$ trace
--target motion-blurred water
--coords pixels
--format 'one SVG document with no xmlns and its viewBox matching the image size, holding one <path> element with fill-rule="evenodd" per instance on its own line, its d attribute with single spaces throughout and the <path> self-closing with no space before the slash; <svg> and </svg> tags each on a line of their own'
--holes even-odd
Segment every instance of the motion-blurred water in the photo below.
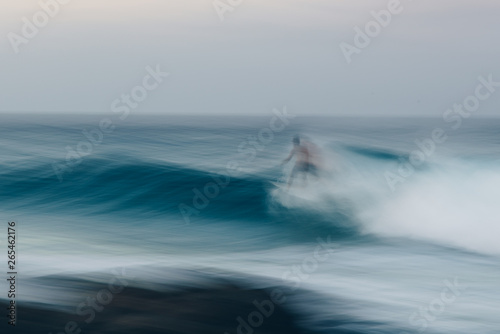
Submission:
<svg viewBox="0 0 500 334">
<path fill-rule="evenodd" d="M 369 333 L 499 333 L 498 311 L 500 304 L 500 233 L 498 200 L 500 193 L 500 119 L 468 119 L 457 129 L 440 119 L 344 118 L 294 118 L 280 131 L 270 130 L 271 113 L 268 118 L 134 116 L 124 122 L 115 122 L 113 132 L 96 134 L 102 116 L 3 116 L 1 149 L 0 190 L 3 221 L 17 219 L 20 278 L 20 299 L 55 305 L 64 302 L 62 296 L 54 296 L 36 278 L 54 274 L 84 275 L 123 266 L 137 271 L 141 282 L 158 282 L 155 269 L 175 268 L 220 270 L 240 278 L 260 276 L 288 286 L 293 282 L 315 295 L 296 298 L 289 303 L 306 315 L 306 325 L 325 333 L 332 331 L 330 320 L 342 315 L 358 320 L 343 328 Z M 321 149 L 324 172 L 319 180 L 310 179 L 307 186 L 297 185 L 288 192 L 276 188 L 270 183 L 286 176 L 292 166 L 279 167 L 291 148 L 291 139 L 296 132 L 305 135 Z M 319 239 L 333 241 L 335 250 L 327 260 L 305 263 L 314 253 Z M 411 152 L 419 148 L 422 162 L 412 170 L 405 170 Z M 429 142 L 435 127 L 446 131 L 444 143 Z M 308 265 L 309 271 L 298 276 L 286 275 L 293 267 Z M 81 157 L 68 155 L 71 150 L 90 153 Z"/>
</svg>

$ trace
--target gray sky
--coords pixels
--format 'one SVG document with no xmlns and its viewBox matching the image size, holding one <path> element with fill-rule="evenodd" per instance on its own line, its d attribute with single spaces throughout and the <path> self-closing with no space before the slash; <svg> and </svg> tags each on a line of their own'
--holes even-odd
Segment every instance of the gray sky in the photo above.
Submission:
<svg viewBox="0 0 500 334">
<path fill-rule="evenodd" d="M 170 75 L 157 89 L 150 91 L 134 112 L 259 115 L 286 105 L 291 113 L 333 115 L 424 115 L 440 117 L 445 110 L 474 92 L 480 75 L 500 80 L 500 46 L 498 35 L 500 28 L 500 2 L 496 0 L 401 0 L 400 13 L 392 15 L 391 22 L 372 38 L 370 44 L 352 56 L 352 62 L 348 64 L 339 46 L 343 41 L 354 46 L 355 26 L 362 28 L 374 19 L 369 12 L 386 9 L 391 0 L 241 0 L 219 0 L 237 5 L 224 13 L 222 22 L 210 0 L 74 0 L 60 6 L 59 11 L 26 43 L 18 44 L 19 53 L 14 52 L 11 32 L 22 37 L 23 17 L 31 21 L 41 9 L 39 1 L 0 0 L 2 7 L 0 14 L 1 50 L 0 111 L 9 112 L 28 111 L 51 112 L 111 112 L 111 102 L 141 83 L 148 67 L 158 65 Z M 500 110 L 500 90 L 481 104 L 480 115 L 499 114 Z"/>
</svg>

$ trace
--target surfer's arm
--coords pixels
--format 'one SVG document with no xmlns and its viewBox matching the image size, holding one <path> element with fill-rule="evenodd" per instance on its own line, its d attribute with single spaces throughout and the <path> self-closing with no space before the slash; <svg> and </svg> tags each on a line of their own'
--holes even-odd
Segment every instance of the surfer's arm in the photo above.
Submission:
<svg viewBox="0 0 500 334">
<path fill-rule="evenodd" d="M 292 149 L 290 153 L 287 158 L 285 158 L 282 162 L 282 164 L 285 164 L 290 161 L 295 153 L 295 149 Z"/>
</svg>

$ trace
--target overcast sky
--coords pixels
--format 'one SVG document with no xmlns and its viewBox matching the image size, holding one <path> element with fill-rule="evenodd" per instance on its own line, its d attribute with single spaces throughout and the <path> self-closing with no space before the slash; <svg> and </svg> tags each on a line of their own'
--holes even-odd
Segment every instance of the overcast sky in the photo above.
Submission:
<svg viewBox="0 0 500 334">
<path fill-rule="evenodd" d="M 362 28 L 373 19 L 370 12 L 386 9 L 393 0 L 245 0 L 220 0 L 235 5 L 220 18 L 211 0 L 74 0 L 60 6 L 59 10 L 37 34 L 28 38 L 23 35 L 23 16 L 33 23 L 33 15 L 43 18 L 39 1 L 0 0 L 1 63 L 0 92 L 0 111 L 9 112 L 29 111 L 44 112 L 110 112 L 112 102 L 142 83 L 148 65 L 171 74 L 138 105 L 137 112 L 258 115 L 286 105 L 290 112 L 297 114 L 351 115 L 425 115 L 438 117 L 449 107 L 474 93 L 478 77 L 491 75 L 500 82 L 500 2 L 496 0 L 401 0 L 400 13 L 392 15 L 391 22 L 372 38 L 370 44 L 352 56 L 349 65 L 340 47 L 343 42 L 354 46 L 355 26 Z M 486 115 L 500 114 L 500 87 L 498 92 L 482 104 L 479 113 Z M 14 35 L 26 38 L 15 53 L 12 40 Z"/>
</svg>

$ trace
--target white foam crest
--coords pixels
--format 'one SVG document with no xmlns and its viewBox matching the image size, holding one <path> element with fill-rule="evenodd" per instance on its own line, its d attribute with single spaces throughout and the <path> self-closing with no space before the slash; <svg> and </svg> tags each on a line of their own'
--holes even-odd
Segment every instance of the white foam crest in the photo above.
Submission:
<svg viewBox="0 0 500 334">
<path fill-rule="evenodd" d="M 399 184 L 395 192 L 391 191 L 384 178 L 384 173 L 390 163 L 365 157 L 354 157 L 345 151 L 337 150 L 337 153 L 325 152 L 325 165 L 331 166 L 326 176 L 304 187 L 294 186 L 288 191 L 273 190 L 274 199 L 289 208 L 299 208 L 330 213 L 336 209 L 348 208 L 357 215 L 351 221 L 361 223 L 363 232 L 392 237 L 407 237 L 488 254 L 500 254 L 500 206 L 498 202 L 500 195 L 500 167 L 496 164 L 490 164 L 450 158 L 442 159 L 435 158 L 431 167 L 427 170 L 417 171 L 406 179 L 405 183 Z"/>
<path fill-rule="evenodd" d="M 409 237 L 428 240 L 435 242 L 479 252 L 500 254 L 500 243 L 498 239 L 500 232 L 500 207 L 497 202 L 500 197 L 500 168 L 491 166 L 485 168 L 477 164 L 470 164 L 455 160 L 442 164 L 441 168 L 418 173 L 413 175 L 393 193 L 384 195 L 380 192 L 374 192 L 378 197 L 374 205 L 362 209 L 360 216 L 366 232 L 374 233 L 388 236 Z"/>
</svg>

